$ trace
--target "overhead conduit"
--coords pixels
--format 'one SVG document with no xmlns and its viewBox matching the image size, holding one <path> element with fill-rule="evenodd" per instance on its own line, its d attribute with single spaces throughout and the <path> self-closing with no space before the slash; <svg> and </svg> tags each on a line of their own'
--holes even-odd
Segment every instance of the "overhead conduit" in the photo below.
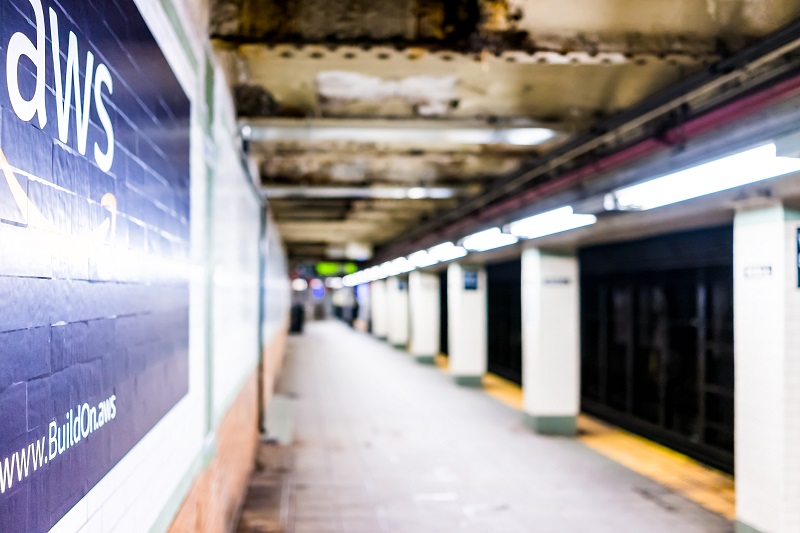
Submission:
<svg viewBox="0 0 800 533">
<path fill-rule="evenodd" d="M 444 226 L 430 231 L 425 235 L 387 249 L 377 258 L 401 255 L 404 249 L 418 249 L 432 243 L 436 239 L 445 239 L 474 230 L 494 219 L 521 209 L 544 196 L 569 188 L 588 178 L 627 165 L 731 123 L 800 94 L 800 75 L 790 78 L 721 106 L 666 130 L 655 136 L 637 142 L 610 155 L 527 190 L 491 203 L 491 195 L 499 196 L 497 191 L 489 191 L 488 200 L 479 197 L 475 201 L 483 201 L 485 205 L 476 207 L 473 211 Z M 719 62 L 706 72 L 699 73 L 653 97 L 663 102 L 678 99 L 682 91 L 697 90 L 702 79 L 718 87 L 731 78 L 735 71 L 748 68 L 794 53 L 800 46 L 800 19 L 773 34 L 771 38 L 748 49 L 735 57 Z M 657 110 L 664 108 L 648 100 L 607 121 L 603 128 L 606 132 L 625 125 L 625 120 L 643 122 L 646 116 L 657 117 Z M 503 192 L 513 194 L 513 185 L 534 179 L 529 174 L 543 174 L 538 166 L 504 183 Z M 598 135 L 593 139 L 582 138 L 571 143 L 554 158 L 562 158 L 573 151 L 578 152 L 586 145 L 597 145 Z M 641 115 L 632 118 L 635 110 Z"/>
</svg>

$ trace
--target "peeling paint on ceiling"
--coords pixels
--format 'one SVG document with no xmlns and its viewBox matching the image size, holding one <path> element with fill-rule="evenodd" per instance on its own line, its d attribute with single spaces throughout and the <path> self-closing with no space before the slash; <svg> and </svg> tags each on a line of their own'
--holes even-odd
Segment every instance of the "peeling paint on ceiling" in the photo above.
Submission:
<svg viewBox="0 0 800 533">
<path fill-rule="evenodd" d="M 325 114 L 336 114 L 337 104 L 360 101 L 377 102 L 396 100 L 407 103 L 418 116 L 428 117 L 446 114 L 453 103 L 458 101 L 456 76 L 434 76 L 430 75 L 410 76 L 396 79 L 371 76 L 355 72 L 337 71 L 322 71 L 315 76 L 315 85 L 320 106 Z"/>
</svg>

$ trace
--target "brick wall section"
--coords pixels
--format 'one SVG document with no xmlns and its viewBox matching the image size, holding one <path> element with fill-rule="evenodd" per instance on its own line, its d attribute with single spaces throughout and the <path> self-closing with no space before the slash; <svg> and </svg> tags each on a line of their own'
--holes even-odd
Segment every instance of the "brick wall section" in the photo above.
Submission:
<svg viewBox="0 0 800 533">
<path fill-rule="evenodd" d="M 218 428 L 215 455 L 208 467 L 195 481 L 170 529 L 170 533 L 222 532 L 234 530 L 245 498 L 249 479 L 255 462 L 258 439 L 258 374 L 256 370 L 250 377 Z M 268 403 L 281 368 L 286 347 L 288 324 L 286 328 L 280 329 L 264 350 L 264 376 L 265 392 L 264 405 Z"/>
<path fill-rule="evenodd" d="M 208 467 L 196 480 L 170 529 L 170 533 L 219 532 L 232 530 L 243 502 L 248 481 L 253 467 L 258 438 L 257 413 L 258 389 L 256 372 L 254 372 L 223 419 L 218 429 L 216 453 Z"/>
</svg>

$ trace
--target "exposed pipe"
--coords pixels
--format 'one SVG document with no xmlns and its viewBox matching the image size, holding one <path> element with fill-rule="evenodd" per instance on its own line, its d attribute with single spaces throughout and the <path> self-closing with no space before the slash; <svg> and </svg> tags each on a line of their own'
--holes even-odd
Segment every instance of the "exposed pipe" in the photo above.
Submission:
<svg viewBox="0 0 800 533">
<path fill-rule="evenodd" d="M 690 140 L 717 127 L 721 127 L 778 102 L 800 94 L 800 75 L 693 119 L 682 125 L 670 129 L 659 139 L 651 137 L 593 163 L 585 166 L 515 197 L 498 203 L 481 210 L 446 227 L 440 234 L 448 234 L 464 228 L 482 223 L 496 216 L 520 209 L 531 202 L 553 192 L 572 186 L 589 177 L 615 169 L 669 147 L 682 140 Z"/>
<path fill-rule="evenodd" d="M 664 90 L 621 113 L 602 122 L 593 133 L 584 134 L 558 148 L 544 161 L 527 171 L 509 178 L 496 187 L 444 216 L 444 220 L 455 219 L 452 223 L 435 229 L 432 222 L 419 229 L 421 236 L 403 245 L 394 246 L 379 254 L 378 260 L 384 260 L 392 255 L 399 255 L 400 248 L 410 248 L 429 239 L 430 235 L 448 236 L 465 227 L 487 220 L 491 215 L 519 208 L 531 200 L 580 180 L 596 172 L 616 167 L 656 151 L 667 143 L 697 135 L 724 120 L 729 122 L 772 102 L 786 93 L 792 94 L 800 83 L 796 77 L 690 120 L 680 126 L 669 129 L 659 140 L 650 137 L 599 161 L 576 170 L 527 192 L 487 208 L 485 206 L 520 188 L 526 183 L 550 170 L 592 151 L 614 136 L 621 136 L 689 102 L 693 98 L 720 87 L 800 48 L 800 18 L 766 38 L 733 57 L 719 61 L 706 71 L 700 72 Z"/>
</svg>

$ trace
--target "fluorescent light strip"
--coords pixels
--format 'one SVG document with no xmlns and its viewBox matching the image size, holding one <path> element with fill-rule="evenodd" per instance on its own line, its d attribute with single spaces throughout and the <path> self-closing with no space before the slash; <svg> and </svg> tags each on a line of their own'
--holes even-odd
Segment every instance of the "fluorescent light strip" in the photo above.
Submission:
<svg viewBox="0 0 800 533">
<path fill-rule="evenodd" d="M 427 251 L 419 251 L 408 256 L 409 261 L 417 268 L 423 268 L 437 264 L 439 261 L 435 258 Z"/>
<path fill-rule="evenodd" d="M 611 193 L 616 207 L 623 210 L 648 210 L 711 194 L 795 172 L 800 171 L 800 159 L 776 156 L 776 144 L 772 143 L 739 153 L 632 186 L 620 189 Z"/>
<path fill-rule="evenodd" d="M 392 266 L 395 272 L 401 274 L 413 271 L 416 267 L 405 257 L 401 257 L 392 261 Z"/>
<path fill-rule="evenodd" d="M 440 262 L 446 262 L 464 257 L 468 253 L 466 249 L 451 242 L 447 242 L 433 247 L 428 250 L 428 254 L 434 259 Z"/>
<path fill-rule="evenodd" d="M 523 219 L 519 221 L 511 223 L 508 227 L 510 233 L 515 236 L 526 239 L 533 239 L 559 233 L 594 224 L 597 220 L 596 216 L 583 214 L 574 214 L 572 206 L 567 206 L 561 208 Z"/>
<path fill-rule="evenodd" d="M 380 271 L 383 279 L 385 278 L 397 275 L 400 273 L 396 269 L 392 261 L 387 261 L 380 265 Z"/>
<path fill-rule="evenodd" d="M 498 228 L 493 228 L 469 236 L 463 239 L 462 244 L 464 248 L 470 251 L 481 252 L 490 250 L 514 244 L 519 241 L 516 236 L 504 233 Z"/>
<path fill-rule="evenodd" d="M 369 127 L 347 126 L 328 126 L 323 123 L 313 123 L 303 122 L 302 124 L 259 126 L 244 125 L 241 130 L 243 137 L 257 141 L 304 141 L 311 142 L 344 141 L 370 143 L 382 142 L 388 143 L 437 144 L 461 144 L 534 146 L 542 144 L 555 138 L 560 133 L 549 128 L 527 127 L 478 127 L 438 128 L 406 125 Z"/>
</svg>

